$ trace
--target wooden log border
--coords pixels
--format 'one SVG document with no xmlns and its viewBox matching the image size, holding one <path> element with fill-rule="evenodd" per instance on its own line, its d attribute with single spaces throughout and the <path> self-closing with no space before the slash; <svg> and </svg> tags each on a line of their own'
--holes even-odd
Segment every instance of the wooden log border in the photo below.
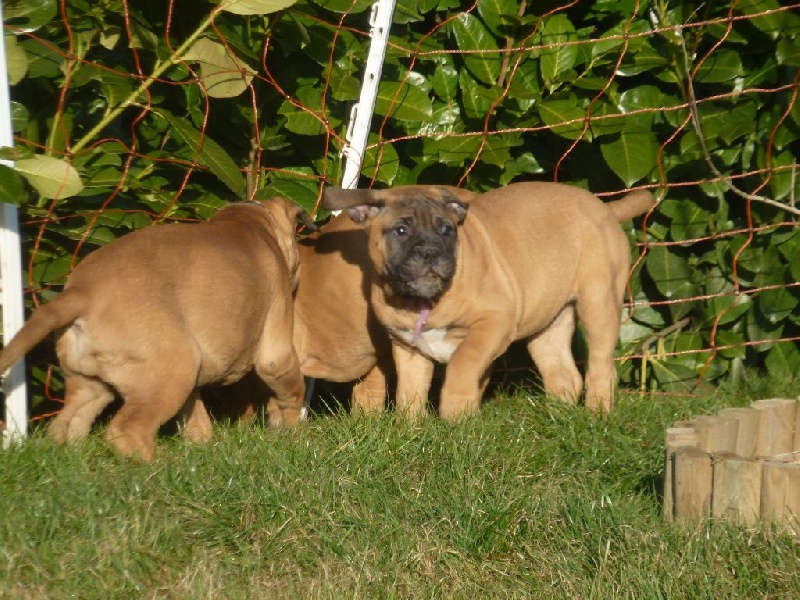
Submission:
<svg viewBox="0 0 800 600">
<path fill-rule="evenodd" d="M 708 519 L 722 519 L 752 528 L 759 522 L 800 534 L 800 400 L 772 398 L 753 402 L 749 407 L 724 409 L 712 416 L 701 416 L 689 421 L 679 421 L 666 430 L 663 507 L 663 516 L 666 521 L 700 523 Z"/>
</svg>

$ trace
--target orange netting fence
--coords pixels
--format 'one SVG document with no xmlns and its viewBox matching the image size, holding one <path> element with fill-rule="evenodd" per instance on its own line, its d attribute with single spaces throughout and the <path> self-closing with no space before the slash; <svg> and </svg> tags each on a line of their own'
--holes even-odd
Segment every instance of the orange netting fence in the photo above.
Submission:
<svg viewBox="0 0 800 600">
<path fill-rule="evenodd" d="M 800 29 L 799 4 L 780 5 L 776 0 L 735 0 L 701 5 L 676 1 L 477 1 L 470 5 L 420 0 L 397 2 L 359 187 L 443 182 L 480 191 L 521 180 L 554 180 L 586 187 L 603 197 L 646 186 L 661 200 L 657 208 L 629 230 L 635 261 L 618 357 L 622 383 L 645 390 L 687 391 L 750 366 L 791 374 L 800 366 L 798 315 L 800 273 L 796 165 L 800 134 Z M 340 185 L 350 107 L 357 100 L 369 42 L 369 2 L 349 0 L 266 1 L 137 3 L 126 0 L 52 2 L 30 6 L 22 2 L 5 2 L 17 162 L 29 182 L 8 192 L 21 207 L 29 305 L 36 305 L 57 293 L 74 264 L 88 251 L 132 229 L 162 221 L 204 219 L 229 200 L 282 194 L 315 211 L 324 185 Z M 58 399 L 61 385 L 52 374 L 52 350 L 44 349 L 30 361 L 35 398 Z M 61 175 L 42 175 L 32 154 L 56 160 Z"/>
</svg>

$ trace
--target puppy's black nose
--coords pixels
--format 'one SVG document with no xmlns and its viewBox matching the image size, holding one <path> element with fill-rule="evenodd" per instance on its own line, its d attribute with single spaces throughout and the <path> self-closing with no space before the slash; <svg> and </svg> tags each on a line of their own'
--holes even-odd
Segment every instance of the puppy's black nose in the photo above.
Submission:
<svg viewBox="0 0 800 600">
<path fill-rule="evenodd" d="M 416 253 L 422 258 L 429 260 L 437 258 L 441 255 L 441 249 L 435 246 L 422 246 L 417 248 Z"/>
</svg>

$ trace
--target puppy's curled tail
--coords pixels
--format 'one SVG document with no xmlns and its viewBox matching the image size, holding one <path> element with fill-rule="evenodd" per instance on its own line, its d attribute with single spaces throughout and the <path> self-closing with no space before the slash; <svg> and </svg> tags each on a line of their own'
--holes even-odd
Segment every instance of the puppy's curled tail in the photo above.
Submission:
<svg viewBox="0 0 800 600">
<path fill-rule="evenodd" d="M 48 335 L 55 330 L 65 327 L 70 324 L 79 316 L 86 306 L 86 296 L 78 291 L 68 289 L 53 300 L 35 310 L 17 334 L 0 353 L 0 375 L 4 374 L 12 366 Z"/>
<path fill-rule="evenodd" d="M 652 194 L 647 190 L 637 190 L 629 193 L 621 198 L 607 203 L 607 205 L 612 211 L 618 222 L 623 222 L 645 213 L 653 207 L 655 203 Z"/>
</svg>

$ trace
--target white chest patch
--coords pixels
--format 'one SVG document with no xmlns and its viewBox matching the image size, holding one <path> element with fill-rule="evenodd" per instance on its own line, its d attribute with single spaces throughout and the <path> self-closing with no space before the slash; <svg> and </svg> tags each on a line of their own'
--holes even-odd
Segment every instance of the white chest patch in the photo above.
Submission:
<svg viewBox="0 0 800 600">
<path fill-rule="evenodd" d="M 410 330 L 393 329 L 392 332 L 395 336 L 414 347 L 433 360 L 443 363 L 447 363 L 451 358 L 453 353 L 458 345 L 456 341 L 446 339 L 447 330 L 443 328 L 423 331 L 414 340 L 414 332 Z"/>
</svg>

